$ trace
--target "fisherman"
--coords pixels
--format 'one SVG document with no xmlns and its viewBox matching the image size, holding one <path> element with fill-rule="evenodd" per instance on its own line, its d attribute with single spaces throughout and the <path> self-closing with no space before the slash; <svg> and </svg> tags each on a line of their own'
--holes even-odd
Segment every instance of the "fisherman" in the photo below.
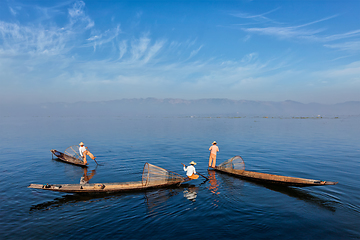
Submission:
<svg viewBox="0 0 360 240">
<path fill-rule="evenodd" d="M 218 151 L 219 153 L 219 149 L 215 140 L 212 144 L 212 145 L 209 149 L 210 153 L 209 162 L 209 167 L 215 168 L 216 164 L 216 156 Z"/>
<path fill-rule="evenodd" d="M 196 175 L 196 171 L 194 166 L 197 164 L 193 161 L 191 163 L 190 161 L 190 166 L 186 167 L 185 163 L 184 165 L 183 163 L 184 168 L 183 166 L 184 171 L 186 171 L 186 174 L 188 178 L 192 180 L 200 178 L 199 177 L 199 175 Z"/>
<path fill-rule="evenodd" d="M 80 145 L 79 150 L 79 152 L 81 156 L 83 159 L 85 165 L 87 164 L 86 155 L 90 156 L 91 159 L 95 160 L 96 156 L 95 158 L 92 153 L 89 151 L 87 147 L 85 147 L 83 142 L 82 142 L 78 145 Z"/>
</svg>

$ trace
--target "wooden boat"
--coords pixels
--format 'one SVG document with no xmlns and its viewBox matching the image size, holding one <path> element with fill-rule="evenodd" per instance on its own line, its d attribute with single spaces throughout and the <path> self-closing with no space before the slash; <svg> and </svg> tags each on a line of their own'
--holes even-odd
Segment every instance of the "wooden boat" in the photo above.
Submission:
<svg viewBox="0 0 360 240">
<path fill-rule="evenodd" d="M 248 180 L 260 182 L 264 183 L 277 184 L 289 186 L 303 187 L 314 186 L 335 185 L 339 182 L 334 182 L 318 180 L 300 178 L 277 175 L 264 173 L 249 171 L 245 171 L 245 165 L 243 160 L 240 156 L 236 156 L 215 167 L 214 170 L 222 172 Z"/>
<path fill-rule="evenodd" d="M 79 154 L 79 150 L 78 152 L 79 147 L 76 145 L 75 145 L 68 147 L 65 151 L 65 153 L 60 152 L 54 149 L 50 150 L 54 156 L 58 158 L 58 160 L 60 160 L 64 162 L 76 165 L 83 167 L 87 167 L 87 164 L 84 164 L 82 157 Z"/>
<path fill-rule="evenodd" d="M 37 189 L 54 191 L 72 193 L 110 193 L 126 191 L 139 190 L 143 190 L 153 188 L 158 188 L 176 185 L 179 185 L 184 182 L 189 181 L 189 178 L 184 178 L 178 174 L 148 163 L 145 163 L 142 175 L 142 181 L 134 182 L 103 183 L 83 184 L 31 184 L 27 187 Z"/>
</svg>

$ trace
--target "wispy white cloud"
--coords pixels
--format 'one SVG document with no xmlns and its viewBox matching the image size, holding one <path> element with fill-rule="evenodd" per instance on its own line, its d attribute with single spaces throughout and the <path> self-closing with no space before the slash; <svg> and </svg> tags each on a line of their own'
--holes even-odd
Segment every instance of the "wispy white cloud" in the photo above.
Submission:
<svg viewBox="0 0 360 240">
<path fill-rule="evenodd" d="M 337 34 L 326 36 L 323 38 L 323 41 L 331 41 L 343 39 L 354 37 L 360 36 L 360 29 L 356 29 L 358 30 L 355 30 L 339 34 Z"/>
<path fill-rule="evenodd" d="M 242 58 L 241 62 L 246 62 L 246 63 L 254 61 L 256 58 L 257 60 L 258 54 L 256 53 L 251 53 L 249 54 L 248 54 Z"/>
<path fill-rule="evenodd" d="M 359 29 L 343 33 L 330 35 L 322 34 L 319 33 L 323 33 L 327 30 L 325 28 L 311 29 L 306 28 L 306 27 L 338 17 L 338 15 L 333 15 L 331 16 L 314 21 L 294 26 L 279 26 L 257 27 L 242 27 L 241 29 L 246 32 L 272 36 L 277 37 L 283 39 L 304 39 L 312 41 L 321 42 L 329 42 L 337 40 L 350 38 L 360 36 L 360 31 Z"/>
<path fill-rule="evenodd" d="M 65 50 L 66 38 L 67 33 L 59 29 L 53 28 L 49 28 L 45 29 L 43 26 L 38 27 L 22 26 L 16 23 L 8 23 L 0 21 L 0 34 L 2 38 L 3 42 L 2 47 L 4 52 L 7 52 L 15 54 L 19 53 L 24 54 L 24 53 L 33 54 L 48 54 L 53 55 L 58 54 Z"/>
<path fill-rule="evenodd" d="M 139 38 L 141 39 L 131 41 L 131 48 L 132 60 L 135 61 L 140 59 L 144 54 L 147 49 L 149 44 L 151 40 L 147 37 L 145 36 L 143 37 Z"/>
<path fill-rule="evenodd" d="M 331 82 L 336 82 L 340 79 L 345 85 L 345 82 L 351 82 L 356 81 L 358 85 L 359 88 L 360 86 L 360 61 L 356 61 L 346 65 L 340 66 L 336 68 L 331 69 L 314 73 L 317 76 L 323 79 L 330 79 L 333 81 Z"/>
<path fill-rule="evenodd" d="M 14 16 L 18 15 L 17 14 L 17 12 L 11 7 L 9 7 L 10 13 Z"/>
<path fill-rule="evenodd" d="M 98 35 L 94 35 L 87 39 L 90 43 L 85 45 L 88 46 L 93 46 L 95 52 L 97 46 L 100 46 L 113 41 L 120 33 L 122 33 L 121 29 L 119 24 L 115 29 L 108 30 Z"/>
<path fill-rule="evenodd" d="M 242 40 L 243 42 L 247 42 L 250 38 L 251 40 L 251 35 L 246 35 Z"/>
<path fill-rule="evenodd" d="M 203 47 L 203 45 L 200 46 L 200 47 L 192 51 L 191 51 L 190 55 L 188 59 L 189 59 L 196 55 L 197 53 L 198 55 L 198 53 Z"/>
<path fill-rule="evenodd" d="M 274 22 L 276 22 L 275 21 L 265 16 L 267 15 L 278 10 L 279 10 L 279 8 L 275 8 L 275 9 L 269 11 L 261 14 L 251 14 L 243 12 L 230 13 L 230 15 L 236 17 L 245 19 L 249 19 L 257 21 Z"/>
<path fill-rule="evenodd" d="M 78 1 L 73 4 L 72 8 L 69 8 L 68 11 L 71 25 L 75 24 L 77 22 L 84 22 L 86 25 L 85 29 L 88 29 L 93 27 L 94 26 L 94 22 L 90 19 L 90 17 L 86 15 L 84 11 L 85 3 L 82 1 Z"/>
<path fill-rule="evenodd" d="M 312 38 L 316 34 L 323 31 L 324 30 L 307 30 L 299 29 L 299 27 L 265 27 L 263 28 L 242 28 L 244 31 L 252 33 L 258 33 L 258 34 L 274 36 L 281 38 L 308 38 L 306 39 Z"/>
<path fill-rule="evenodd" d="M 164 40 L 160 41 L 156 41 L 154 45 L 150 47 L 148 52 L 144 58 L 143 62 L 146 63 L 157 54 L 164 45 L 166 41 Z"/>
<path fill-rule="evenodd" d="M 360 41 L 350 41 L 352 42 L 347 42 L 335 44 L 326 44 L 323 46 L 330 48 L 342 50 L 346 51 L 355 52 L 359 52 L 360 50 Z"/>
<path fill-rule="evenodd" d="M 122 40 L 119 44 L 119 58 L 118 58 L 119 60 L 122 59 L 122 58 L 127 51 L 127 40 Z"/>
</svg>

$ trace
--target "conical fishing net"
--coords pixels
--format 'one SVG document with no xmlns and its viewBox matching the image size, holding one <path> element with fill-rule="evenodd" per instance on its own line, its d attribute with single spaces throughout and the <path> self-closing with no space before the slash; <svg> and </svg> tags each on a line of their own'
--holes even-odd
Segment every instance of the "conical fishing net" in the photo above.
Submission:
<svg viewBox="0 0 360 240">
<path fill-rule="evenodd" d="M 79 151 L 79 147 L 78 145 L 74 145 L 69 147 L 65 150 L 64 154 L 65 153 L 67 155 L 68 155 L 81 161 L 82 161 L 82 157 L 80 155 Z"/>
<path fill-rule="evenodd" d="M 148 163 L 145 163 L 143 171 L 142 180 L 142 185 L 145 186 L 149 186 L 153 185 L 179 183 L 184 180 L 184 178 L 178 174 L 156 166 Z"/>
<path fill-rule="evenodd" d="M 237 156 L 234 157 L 224 162 L 218 166 L 219 168 L 228 169 L 241 170 L 245 170 L 245 164 L 242 158 L 243 157 Z"/>
</svg>

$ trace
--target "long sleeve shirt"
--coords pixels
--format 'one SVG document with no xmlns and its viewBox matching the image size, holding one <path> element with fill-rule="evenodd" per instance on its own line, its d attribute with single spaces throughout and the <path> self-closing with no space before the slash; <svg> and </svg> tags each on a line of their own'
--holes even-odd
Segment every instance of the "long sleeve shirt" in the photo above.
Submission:
<svg viewBox="0 0 360 240">
<path fill-rule="evenodd" d="M 82 157 L 83 157 L 83 152 L 86 151 L 86 147 L 85 146 L 81 146 L 80 148 L 79 146 L 79 152 Z"/>
<path fill-rule="evenodd" d="M 212 152 L 209 153 L 216 155 L 217 153 L 218 151 L 219 153 L 219 149 L 218 146 L 214 145 L 213 145 L 208 149 Z"/>
<path fill-rule="evenodd" d="M 192 165 L 191 165 L 187 167 L 184 166 L 184 171 L 186 171 L 186 175 L 189 176 L 194 175 L 192 174 L 196 174 L 196 171 L 194 166 Z"/>
</svg>

